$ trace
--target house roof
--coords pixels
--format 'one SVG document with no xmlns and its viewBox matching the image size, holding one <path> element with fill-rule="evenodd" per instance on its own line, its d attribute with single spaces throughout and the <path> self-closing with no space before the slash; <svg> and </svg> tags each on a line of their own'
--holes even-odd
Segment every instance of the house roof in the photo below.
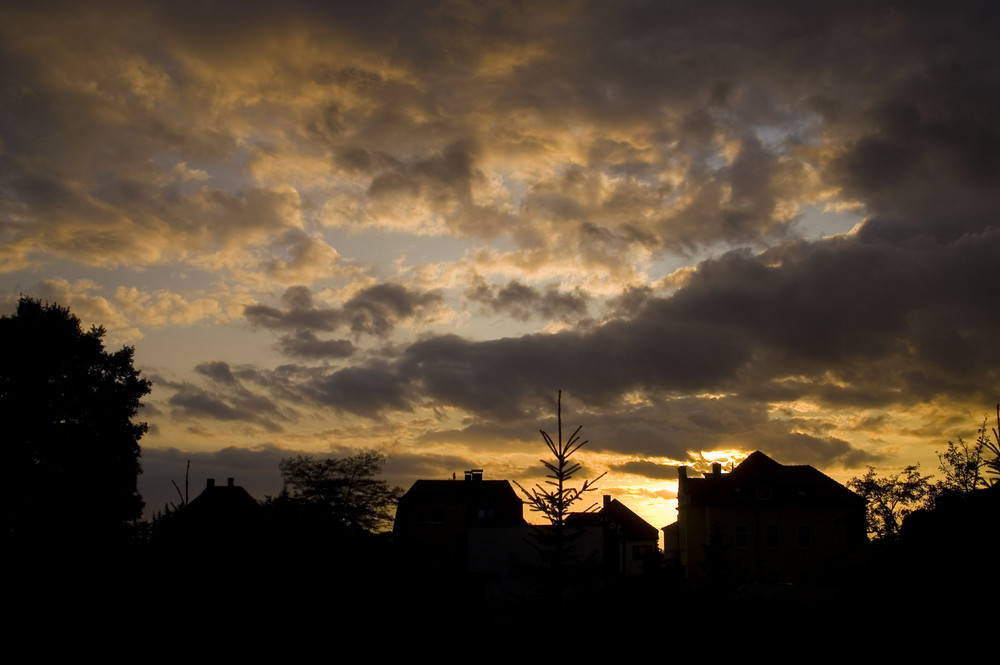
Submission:
<svg viewBox="0 0 1000 665">
<path fill-rule="evenodd" d="M 584 526 L 613 523 L 618 525 L 624 538 L 628 540 L 658 540 L 658 530 L 640 517 L 618 500 L 605 496 L 605 501 L 601 510 L 595 512 L 573 513 L 567 517 L 567 523 L 576 526 Z"/>
<path fill-rule="evenodd" d="M 472 502 L 487 504 L 521 503 L 520 499 L 507 480 L 417 480 L 400 500 L 400 503 L 443 504 L 465 504 Z"/>
<path fill-rule="evenodd" d="M 260 510 L 260 504 L 241 486 L 235 485 L 233 479 L 229 478 L 226 486 L 214 485 L 214 479 L 209 479 L 206 487 L 199 496 L 194 499 L 188 504 L 186 512 L 194 516 L 230 517 L 255 514 Z"/>
<path fill-rule="evenodd" d="M 864 499 L 811 466 L 805 465 L 782 465 L 759 451 L 755 451 L 730 473 L 717 475 L 707 474 L 706 478 L 688 478 L 682 481 L 682 492 L 687 495 L 692 503 L 735 504 L 766 499 L 775 504 L 789 503 L 819 505 L 841 505 L 848 503 L 863 505 Z"/>
</svg>

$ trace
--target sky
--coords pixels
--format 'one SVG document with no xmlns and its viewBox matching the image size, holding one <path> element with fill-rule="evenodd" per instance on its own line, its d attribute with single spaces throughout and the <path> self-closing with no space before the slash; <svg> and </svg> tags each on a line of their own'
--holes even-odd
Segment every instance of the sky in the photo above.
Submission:
<svg viewBox="0 0 1000 665">
<path fill-rule="evenodd" d="M 659 527 L 675 520 L 676 466 L 735 460 L 758 449 L 784 464 L 809 464 L 842 481 L 873 466 L 886 473 L 918 461 L 930 473 L 950 438 L 969 438 L 1000 398 L 997 290 L 1000 285 L 1000 74 L 998 5 L 985 2 L 585 2 L 17 2 L 0 5 L 0 311 L 11 314 L 21 294 L 68 306 L 86 325 L 104 325 L 108 347 L 135 346 L 135 364 L 154 385 L 139 417 L 147 422 L 141 483 L 149 514 L 174 499 L 190 459 L 192 498 L 208 478 L 233 476 L 259 498 L 280 491 L 280 458 L 375 448 L 388 454 L 387 478 L 400 486 L 484 467 L 486 478 L 536 482 L 546 451 L 538 429 L 555 433 L 556 394 L 562 389 L 564 430 L 583 425 L 582 479 L 608 472 L 598 485 Z"/>
</svg>

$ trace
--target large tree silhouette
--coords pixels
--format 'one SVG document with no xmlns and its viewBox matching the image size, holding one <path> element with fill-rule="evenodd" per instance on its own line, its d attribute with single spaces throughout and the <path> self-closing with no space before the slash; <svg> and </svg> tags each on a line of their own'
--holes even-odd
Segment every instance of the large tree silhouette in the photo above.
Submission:
<svg viewBox="0 0 1000 665">
<path fill-rule="evenodd" d="M 863 476 L 850 479 L 847 483 L 847 487 L 867 500 L 866 517 L 869 537 L 887 544 L 898 539 L 903 519 L 910 513 L 923 507 L 930 493 L 930 477 L 920 474 L 918 465 L 909 465 L 901 473 L 883 477 L 878 477 L 874 468 L 869 465 L 867 473 Z"/>
<path fill-rule="evenodd" d="M 3 424 L 2 453 L 4 475 L 2 515 L 3 536 L 11 543 L 42 544 L 57 540 L 82 544 L 121 537 L 141 515 L 143 503 L 136 484 L 141 469 L 139 440 L 147 430 L 146 423 L 132 421 L 151 385 L 133 367 L 133 348 L 128 347 L 109 353 L 101 342 L 106 330 L 97 326 L 84 333 L 78 320 L 68 309 L 22 297 L 13 316 L 0 318 L 0 420 Z"/>
<path fill-rule="evenodd" d="M 281 460 L 279 467 L 286 486 L 285 492 L 273 502 L 278 504 L 290 502 L 297 503 L 309 513 L 326 520 L 332 528 L 353 534 L 373 534 L 391 525 L 393 511 L 402 493 L 400 488 L 391 486 L 379 477 L 386 460 L 386 455 L 376 450 L 365 450 L 343 458 L 319 458 L 302 455 Z"/>
</svg>

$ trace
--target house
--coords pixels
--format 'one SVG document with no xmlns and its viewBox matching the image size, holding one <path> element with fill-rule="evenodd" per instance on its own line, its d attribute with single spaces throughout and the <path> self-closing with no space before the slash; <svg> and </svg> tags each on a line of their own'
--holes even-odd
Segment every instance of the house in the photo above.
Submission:
<svg viewBox="0 0 1000 665">
<path fill-rule="evenodd" d="M 729 473 L 724 474 L 719 463 L 701 478 L 690 476 L 688 467 L 679 467 L 678 521 L 664 528 L 666 556 L 682 565 L 689 579 L 709 583 L 757 582 L 817 585 L 834 582 L 860 560 L 866 540 L 864 499 L 812 467 L 805 465 L 783 465 L 757 450 Z"/>
<path fill-rule="evenodd" d="M 468 569 L 469 532 L 473 529 L 502 529 L 528 526 L 523 517 L 523 503 L 507 480 L 484 480 L 482 468 L 465 472 L 465 480 L 417 480 L 399 500 L 393 527 L 394 540 L 407 557 L 423 566 L 443 570 L 464 571 Z"/>
<path fill-rule="evenodd" d="M 204 548 L 245 547 L 249 542 L 257 540 L 262 523 L 262 507 L 243 487 L 235 484 L 234 478 L 228 478 L 226 485 L 217 485 L 214 478 L 209 478 L 203 491 L 195 498 L 178 510 L 171 513 L 160 524 L 158 537 L 168 542 L 194 544 Z"/>
<path fill-rule="evenodd" d="M 187 505 L 187 512 L 191 519 L 225 522 L 241 521 L 254 518 L 259 514 L 260 506 L 256 500 L 241 486 L 235 485 L 235 478 L 229 477 L 225 486 L 216 485 L 214 478 L 208 478 L 205 489 Z"/>
<path fill-rule="evenodd" d="M 568 516 L 566 524 L 571 527 L 584 528 L 591 532 L 591 541 L 595 535 L 599 541 L 590 547 L 597 551 L 607 576 L 636 576 L 642 574 L 645 564 L 657 555 L 659 531 L 618 500 L 604 494 L 601 510 L 595 512 L 573 513 Z"/>
<path fill-rule="evenodd" d="M 443 575 L 463 578 L 483 598 L 497 599 L 531 592 L 532 570 L 543 570 L 546 565 L 540 551 L 540 542 L 553 527 L 546 525 L 529 525 L 523 517 L 523 502 L 507 480 L 484 480 L 482 469 L 466 471 L 464 480 L 417 480 L 399 501 L 392 535 L 405 564 L 429 579 Z M 602 508 L 596 512 L 570 514 L 566 523 L 571 535 L 574 562 L 584 563 L 603 580 L 642 573 L 645 561 L 657 553 L 658 531 L 618 501 L 605 496 Z"/>
</svg>

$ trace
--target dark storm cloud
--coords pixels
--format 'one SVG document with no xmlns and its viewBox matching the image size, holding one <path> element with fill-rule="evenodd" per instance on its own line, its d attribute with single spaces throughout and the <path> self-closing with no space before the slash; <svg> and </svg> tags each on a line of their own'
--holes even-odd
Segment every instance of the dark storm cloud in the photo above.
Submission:
<svg viewBox="0 0 1000 665">
<path fill-rule="evenodd" d="M 687 285 L 668 298 L 647 298 L 635 315 L 586 330 L 475 342 L 454 336 L 433 337 L 410 345 L 394 363 L 340 370 L 314 382 L 317 398 L 364 415 L 421 404 L 455 406 L 488 420 L 531 419 L 550 407 L 551 395 L 560 387 L 588 407 L 604 410 L 591 433 L 602 449 L 684 458 L 686 451 L 730 445 L 773 452 L 792 462 L 813 463 L 824 460 L 851 467 L 875 459 L 841 440 L 789 429 L 792 423 L 770 423 L 762 405 L 768 401 L 806 398 L 837 407 L 910 404 L 941 395 L 990 401 L 1000 357 L 993 334 L 1000 322 L 996 309 L 983 305 L 993 299 L 996 282 L 992 260 L 1000 250 L 1000 231 L 990 230 L 943 245 L 928 238 L 902 247 L 868 239 L 863 229 L 859 235 L 788 244 L 758 255 L 739 251 L 702 263 Z M 718 405 L 736 403 L 690 398 L 691 408 L 678 412 L 666 401 L 652 413 L 627 412 L 621 397 L 633 390 L 648 393 L 732 392 L 740 396 L 742 406 L 721 411 Z"/>
<path fill-rule="evenodd" d="M 458 406 L 471 412 L 498 418 L 536 412 L 541 400 L 561 386 L 591 405 L 609 407 L 617 406 L 624 391 L 644 387 L 695 390 L 712 385 L 733 374 L 746 361 L 748 352 L 729 332 L 706 326 L 696 327 L 668 320 L 613 322 L 592 331 L 560 333 L 475 342 L 448 335 L 411 344 L 398 362 L 400 376 L 412 382 L 433 401 Z"/>
<path fill-rule="evenodd" d="M 204 362 L 196 366 L 195 371 L 218 382 L 226 384 L 236 384 L 236 379 L 232 373 L 228 364 L 221 361 Z"/>
<path fill-rule="evenodd" d="M 268 432 L 280 432 L 282 428 L 276 421 L 293 421 L 295 417 L 294 410 L 283 406 L 269 397 L 249 390 L 243 384 L 242 379 L 246 377 L 246 372 L 242 369 L 234 373 L 227 363 L 220 361 L 200 363 L 195 369 L 197 373 L 211 380 L 213 385 L 210 390 L 187 382 L 173 382 L 161 379 L 159 384 L 175 392 L 167 402 L 172 408 L 172 414 L 184 418 L 198 418 L 205 417 L 220 421 L 253 423 L 261 426 Z"/>
<path fill-rule="evenodd" d="M 793 432 L 780 435 L 770 435 L 762 440 L 747 440 L 748 448 L 758 449 L 778 459 L 782 459 L 787 464 L 806 464 L 819 467 L 824 467 L 834 462 L 845 468 L 858 468 L 881 461 L 885 456 L 871 453 L 852 447 L 848 442 L 836 438 L 822 439 L 798 432 Z"/>
<path fill-rule="evenodd" d="M 999 209 L 995 187 L 1000 175 L 1000 123 L 987 121 L 988 107 L 995 108 L 1000 102 L 1000 90 L 960 90 L 961 98 L 951 98 L 947 109 L 937 109 L 926 100 L 914 99 L 890 102 L 893 107 L 880 109 L 872 132 L 849 146 L 836 163 L 833 175 L 843 182 L 847 192 L 865 201 L 871 211 L 884 218 L 897 220 L 892 233 L 898 241 L 900 235 L 928 234 L 946 242 L 994 223 Z M 878 231 L 885 234 L 890 228 L 884 223 Z"/>
<path fill-rule="evenodd" d="M 26 223 L 6 226 L 11 265 L 20 266 L 40 252 L 91 263 L 151 263 L 268 241 L 295 228 L 302 203 L 288 191 L 314 189 L 292 177 L 276 186 L 265 185 L 299 154 L 363 177 L 357 184 L 361 219 L 422 209 L 454 233 L 480 238 L 506 233 L 524 248 L 556 241 L 596 262 L 614 266 L 630 246 L 685 251 L 706 245 L 765 242 L 788 232 L 796 204 L 821 196 L 814 178 L 825 179 L 887 219 L 911 214 L 939 236 L 946 229 L 969 231 L 988 220 L 993 206 L 982 204 L 998 171 L 994 43 L 997 10 L 982 2 L 908 4 L 849 1 L 797 7 L 784 2 L 559 3 L 387 2 L 360 9 L 353 3 L 215 3 L 210 9 L 64 3 L 58 12 L 39 13 L 30 7 L 5 7 L 0 173 L 3 210 Z M 524 180 L 520 208 L 476 190 L 486 186 L 487 161 L 499 155 L 543 165 Z M 250 169 L 261 182 L 232 184 L 227 172 Z M 264 264 L 285 283 L 295 283 L 288 266 Z M 311 192 L 304 205 L 313 213 L 328 193 Z M 145 31 L 157 39 L 139 44 L 132 37 Z"/>
<path fill-rule="evenodd" d="M 279 349 L 285 354 L 298 357 L 315 359 L 330 358 L 344 358 L 349 357 L 355 353 L 355 346 L 348 340 L 322 340 L 309 330 L 298 330 L 294 334 L 281 336 L 279 343 Z"/>
<path fill-rule="evenodd" d="M 830 437 L 813 423 L 771 418 L 766 406 L 749 399 L 733 396 L 722 398 L 687 397 L 652 401 L 649 405 L 603 414 L 584 428 L 592 450 L 612 453 L 663 457 L 685 463 L 692 451 L 725 449 L 760 450 L 794 463 L 806 463 L 821 466 L 835 465 L 850 468 L 877 461 L 879 457 L 863 451 L 841 440 Z M 630 463 L 620 470 L 656 478 L 672 478 L 669 467 L 658 465 L 642 467 L 635 463 Z"/>
<path fill-rule="evenodd" d="M 221 399 L 195 386 L 191 386 L 174 394 L 168 401 L 174 414 L 190 418 L 206 417 L 217 420 L 254 423 L 260 425 L 270 432 L 277 432 L 283 429 L 265 414 L 271 413 L 277 415 L 277 407 L 270 399 L 260 396 L 231 396 L 227 399 Z"/>
<path fill-rule="evenodd" d="M 926 398 L 936 393 L 989 399 L 989 378 L 1000 356 L 989 340 L 1000 319 L 995 309 L 981 305 L 992 298 L 997 278 L 988 258 L 1000 250 L 1000 231 L 991 228 L 944 245 L 926 237 L 898 246 L 870 237 L 867 224 L 857 236 L 814 243 L 795 243 L 757 255 L 734 253 L 704 264 L 686 287 L 661 305 L 669 314 L 691 321 L 727 326 L 756 351 L 752 370 L 757 384 L 802 376 L 813 385 L 796 388 L 831 400 L 857 404 L 879 392 L 883 403 Z M 833 381 L 816 381 L 825 373 Z M 778 394 L 782 386 L 771 384 Z"/>
<path fill-rule="evenodd" d="M 6 86 L 0 94 L 0 133 L 4 147 L 0 157 L 0 188 L 4 193 L 0 210 L 6 218 L 16 214 L 22 223 L 8 229 L 12 248 L 95 265 L 143 265 L 258 240 L 265 234 L 288 227 L 296 210 L 296 199 L 283 192 L 248 183 L 232 191 L 203 181 L 209 176 L 202 170 L 186 167 L 185 160 L 196 160 L 203 166 L 220 167 L 237 146 L 236 140 L 217 128 L 208 128 L 197 116 L 197 106 L 175 104 L 181 81 L 167 73 L 179 64 L 168 54 L 170 46 L 138 54 L 116 40 L 128 32 L 118 17 L 101 16 L 101 6 L 64 6 L 53 14 L 36 15 L 28 8 L 5 7 L 2 19 Z M 101 30 L 79 28 L 87 24 L 101 26 Z M 131 13 L 123 6 L 122 18 Z"/>
<path fill-rule="evenodd" d="M 642 461 L 626 462 L 620 465 L 612 465 L 611 470 L 622 473 L 633 474 L 655 479 L 667 479 L 674 480 L 678 477 L 677 467 Z"/>
<path fill-rule="evenodd" d="M 543 291 L 523 284 L 515 279 L 498 289 L 488 284 L 484 281 L 466 291 L 465 296 L 470 300 L 484 304 L 492 310 L 522 320 L 527 320 L 533 317 L 539 317 L 545 320 L 566 321 L 576 321 L 587 315 L 588 296 L 581 291 L 564 292 L 554 285 L 549 286 Z"/>
<path fill-rule="evenodd" d="M 263 305 L 251 305 L 244 308 L 244 315 L 252 324 L 275 330 L 296 329 L 300 335 L 314 330 L 323 331 L 349 330 L 356 335 L 368 334 L 379 336 L 387 336 L 400 321 L 422 317 L 434 311 L 442 303 L 442 296 L 434 292 L 418 292 L 397 284 L 386 283 L 372 286 L 362 290 L 352 297 L 340 308 L 314 308 L 311 291 L 305 286 L 290 287 L 281 297 L 285 310 Z"/>
<path fill-rule="evenodd" d="M 457 478 L 462 478 L 465 470 L 485 467 L 481 460 L 477 460 L 473 457 L 461 457 L 453 455 L 444 455 L 429 453 L 411 454 L 393 453 L 388 456 L 384 470 L 387 477 L 401 479 L 395 482 L 404 483 L 408 480 L 415 478 L 434 479 L 450 479 L 454 473 Z"/>
<path fill-rule="evenodd" d="M 319 375 L 305 383 L 301 388 L 303 394 L 315 402 L 338 410 L 374 418 L 387 411 L 410 410 L 411 404 L 410 389 L 404 382 L 400 381 L 394 368 L 386 364 L 377 363 L 369 365 L 345 368 L 326 375 Z"/>
<path fill-rule="evenodd" d="M 431 216 L 444 222 L 450 232 L 480 238 L 492 238 L 503 232 L 508 225 L 516 223 L 516 217 L 501 209 L 498 201 L 484 199 L 475 201 L 474 188 L 484 189 L 487 185 L 484 173 L 477 165 L 477 152 L 469 140 L 459 139 L 439 150 L 425 150 L 422 157 L 398 160 L 378 159 L 383 165 L 370 181 L 366 194 L 370 204 L 369 210 L 377 215 L 412 217 L 414 210 L 426 209 Z M 350 150 L 354 168 L 360 169 L 375 166 L 366 153 Z"/>
<path fill-rule="evenodd" d="M 273 427 L 301 401 L 371 418 L 422 407 L 455 407 L 479 422 L 528 423 L 551 413 L 553 392 L 562 387 L 592 419 L 594 449 L 683 458 L 687 451 L 727 445 L 771 451 L 787 462 L 860 464 L 873 459 L 805 420 L 771 421 L 769 403 L 805 399 L 827 408 L 866 409 L 954 400 L 994 403 L 998 376 L 996 258 L 1000 249 L 1000 63 L 996 3 L 744 2 L 733 1 L 512 3 L 474 2 L 93 4 L 5 4 L 0 16 L 0 271 L 60 261 L 137 267 L 167 262 L 257 270 L 241 288 L 313 283 L 341 266 L 317 226 L 356 226 L 503 240 L 544 275 L 570 268 L 612 271 L 707 250 L 749 246 L 705 261 L 670 295 L 639 284 L 610 304 L 613 319 L 552 334 L 477 341 L 453 335 L 425 337 L 394 355 L 330 367 L 233 368 L 216 361 L 196 368 L 205 387 L 166 382 L 174 415 Z M 291 287 L 278 306 L 254 303 L 243 312 L 249 323 L 281 333 L 280 349 L 301 359 L 349 358 L 353 343 L 316 333 L 388 336 L 401 322 L 420 323 L 442 302 L 440 295 L 380 283 L 334 308 L 316 304 L 309 286 Z M 476 286 L 467 297 L 517 319 L 535 315 L 576 323 L 592 305 L 581 292 L 546 290 L 511 275 L 507 286 Z M 812 242 L 791 240 L 803 206 L 850 206 L 868 219 L 854 234 Z"/>
<path fill-rule="evenodd" d="M 399 320 L 418 317 L 440 305 L 442 298 L 440 294 L 431 292 L 420 293 L 397 284 L 379 284 L 363 290 L 349 300 L 343 307 L 343 314 L 349 323 L 351 331 L 357 334 L 365 333 L 383 336 L 389 333 Z"/>
<path fill-rule="evenodd" d="M 473 176 L 473 156 L 466 145 L 456 144 L 446 148 L 441 154 L 407 164 L 396 164 L 391 171 L 380 174 L 373 179 L 368 189 L 368 195 L 374 199 L 398 195 L 426 198 L 445 203 L 453 199 L 464 202 L 469 200 Z"/>
</svg>

